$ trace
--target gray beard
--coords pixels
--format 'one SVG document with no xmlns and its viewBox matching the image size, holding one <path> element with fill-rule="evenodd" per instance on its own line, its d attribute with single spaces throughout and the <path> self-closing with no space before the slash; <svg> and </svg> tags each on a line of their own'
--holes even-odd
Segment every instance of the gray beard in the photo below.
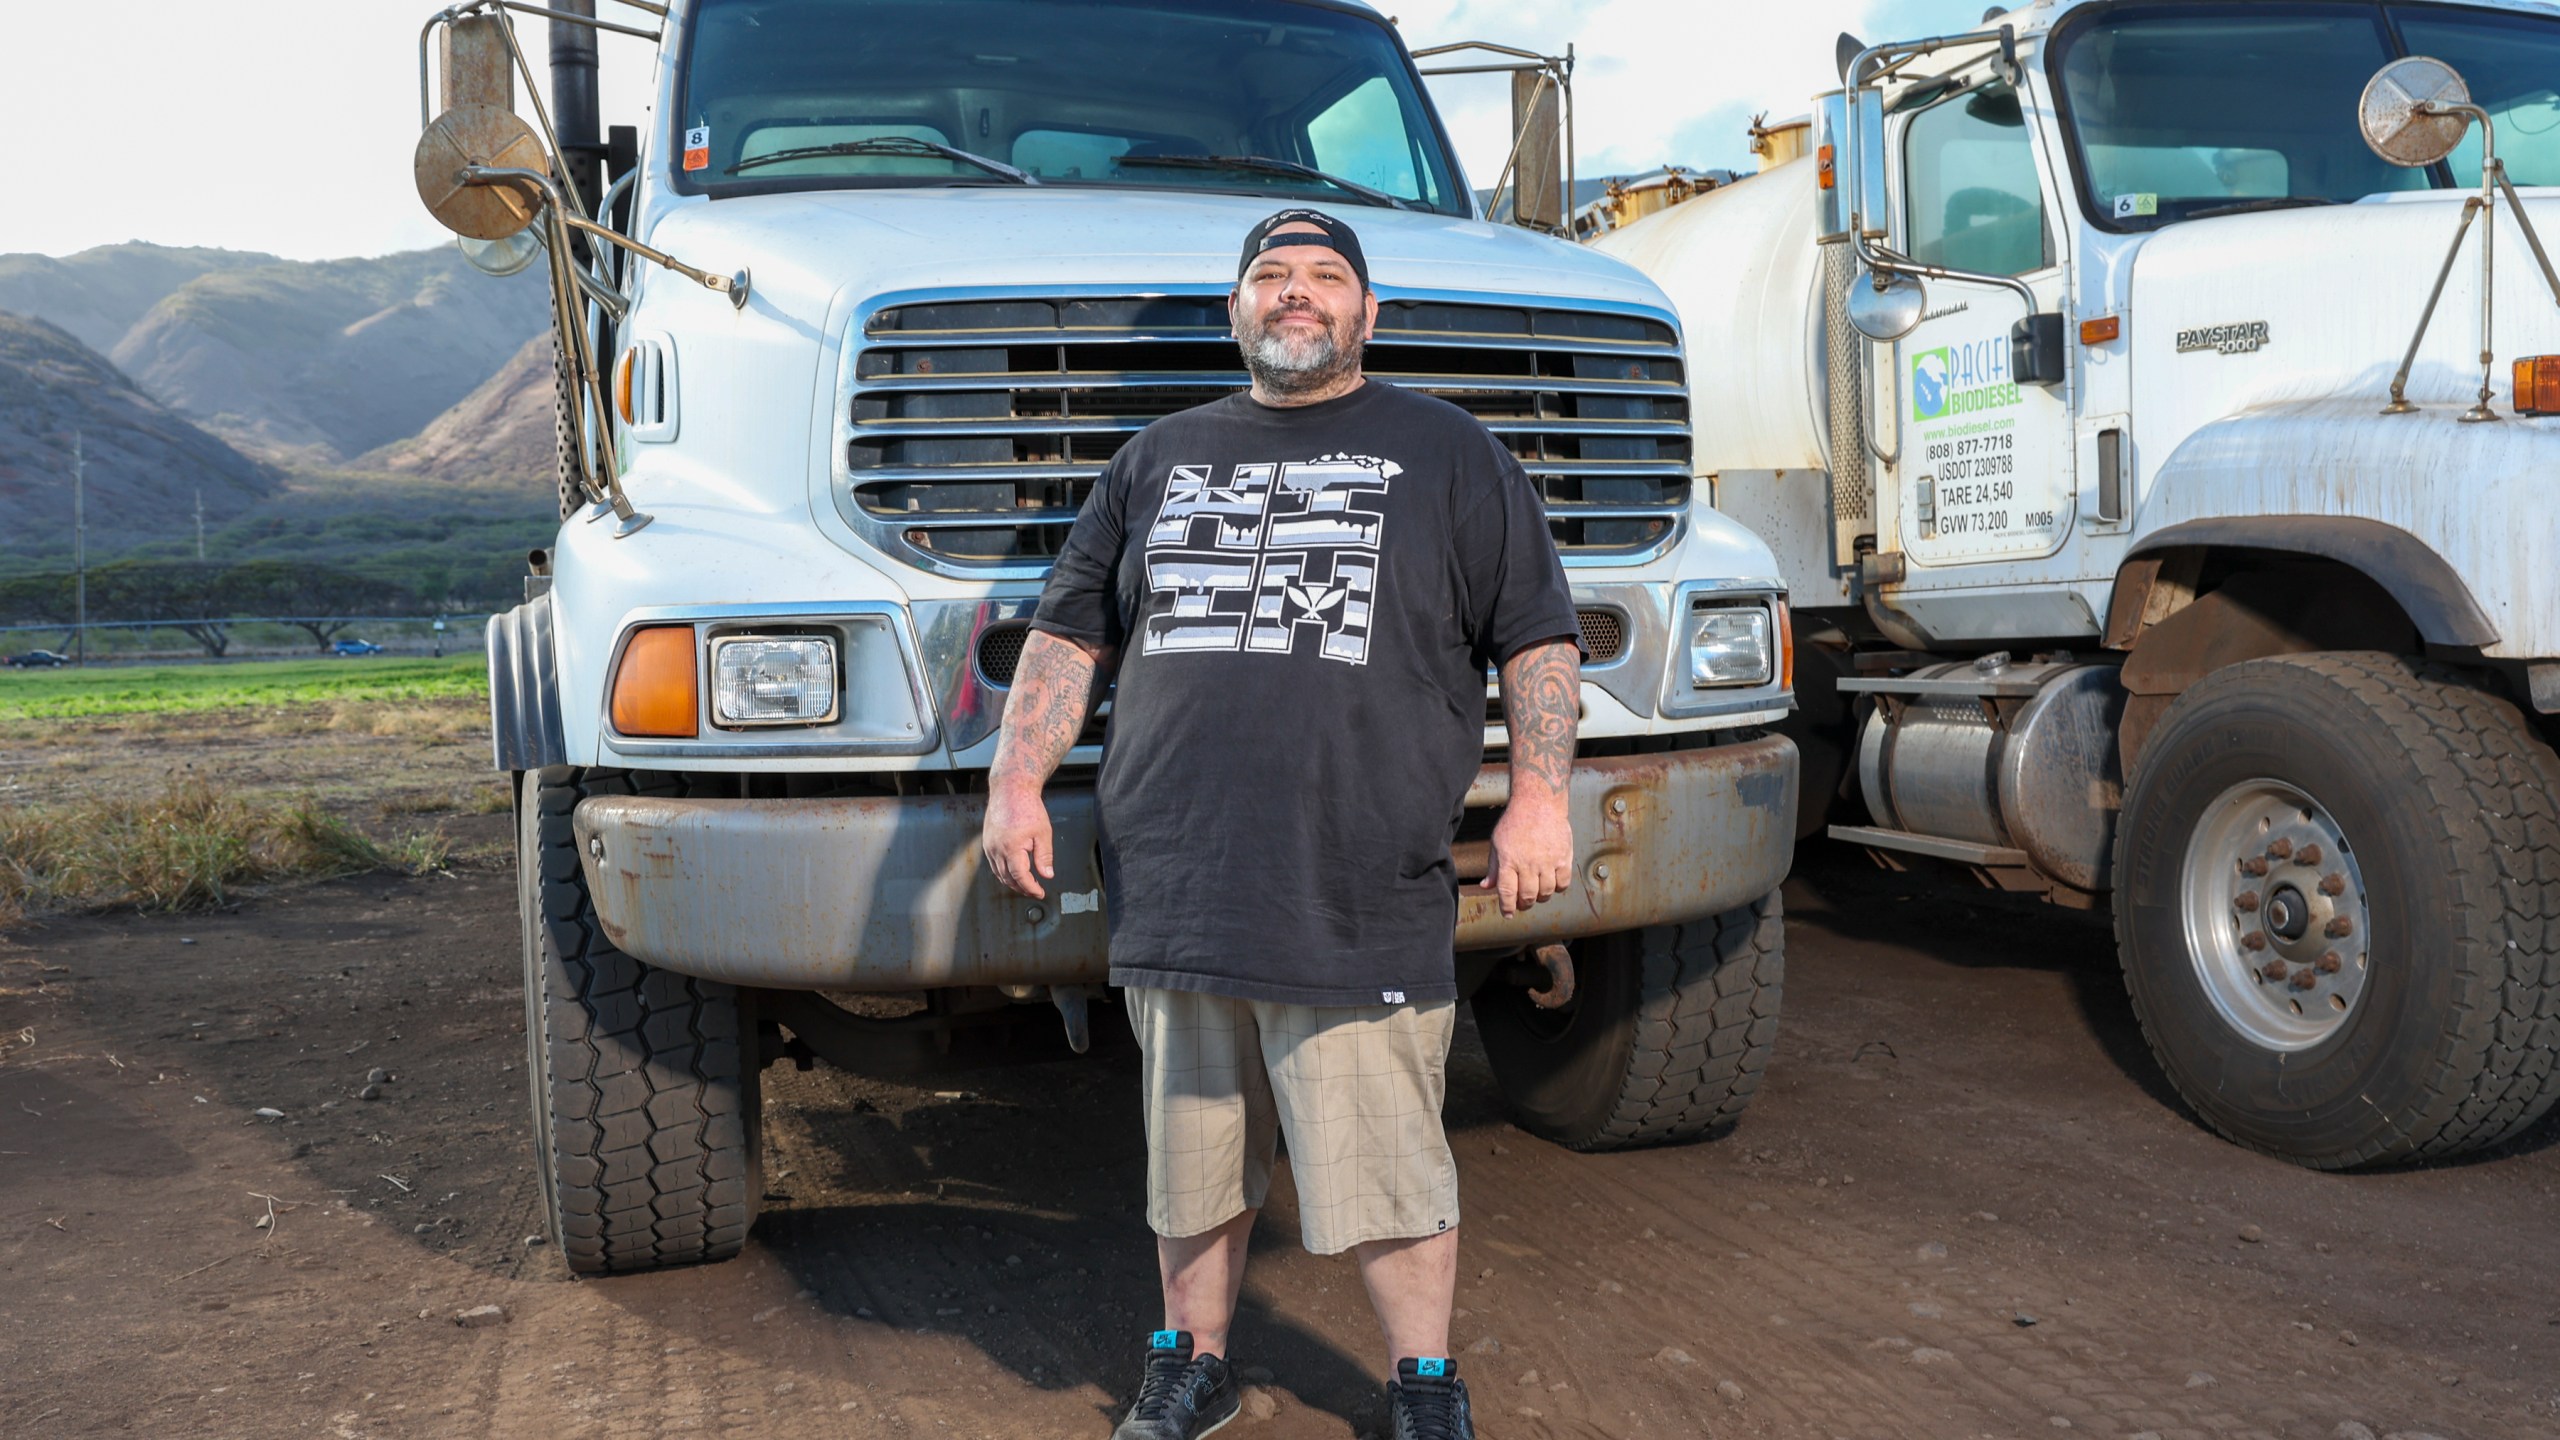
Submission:
<svg viewBox="0 0 2560 1440">
<path fill-rule="evenodd" d="M 1265 328 L 1257 321 L 1239 327 L 1238 341 L 1244 364 L 1257 386 L 1274 395 L 1288 396 L 1321 392 L 1357 370 L 1361 356 L 1360 347 L 1340 344 L 1331 326 L 1314 336 L 1293 340 Z"/>
</svg>

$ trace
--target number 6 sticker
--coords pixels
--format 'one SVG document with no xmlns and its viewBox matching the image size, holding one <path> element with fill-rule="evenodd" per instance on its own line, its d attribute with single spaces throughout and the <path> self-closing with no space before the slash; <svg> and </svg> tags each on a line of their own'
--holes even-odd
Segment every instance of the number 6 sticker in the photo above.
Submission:
<svg viewBox="0 0 2560 1440">
<path fill-rule="evenodd" d="M 689 128 L 685 133 L 682 167 L 687 172 L 709 168 L 710 129 L 707 125 Z"/>
</svg>

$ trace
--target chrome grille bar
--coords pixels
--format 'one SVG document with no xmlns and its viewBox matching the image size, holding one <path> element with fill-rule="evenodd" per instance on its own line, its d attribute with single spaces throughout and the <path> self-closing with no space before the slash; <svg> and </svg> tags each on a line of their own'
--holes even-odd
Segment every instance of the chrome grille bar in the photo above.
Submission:
<svg viewBox="0 0 2560 1440">
<path fill-rule="evenodd" d="M 1101 292 L 1028 295 L 941 292 L 882 297 L 857 318 L 843 358 L 833 471 L 835 506 L 865 539 L 890 556 L 943 575 L 984 580 L 1041 578 L 1090 487 L 1128 437 L 1158 419 L 1242 388 L 1248 382 L 1223 319 L 1223 291 L 1204 288 L 1144 296 Z M 1690 428 L 1684 367 L 1669 315 L 1645 308 L 1382 291 L 1380 321 L 1363 366 L 1372 379 L 1440 396 L 1474 415 L 1513 452 L 1538 487 L 1568 566 L 1631 565 L 1661 554 L 1683 533 L 1690 496 Z"/>
</svg>

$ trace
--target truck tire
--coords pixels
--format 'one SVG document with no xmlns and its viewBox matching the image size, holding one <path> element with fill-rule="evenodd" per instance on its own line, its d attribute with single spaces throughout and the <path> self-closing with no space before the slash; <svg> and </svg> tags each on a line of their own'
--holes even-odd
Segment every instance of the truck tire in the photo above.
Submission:
<svg viewBox="0 0 2560 1440">
<path fill-rule="evenodd" d="M 2125 981 L 2150 1049 L 2178 1092 L 2210 1126 L 2237 1143 L 2308 1167 L 2339 1170 L 2447 1157 L 2501 1143 L 2535 1123 L 2560 1096 L 2560 970 L 2551 918 L 2560 914 L 2560 761 L 2510 704 L 2444 667 L 2378 653 L 2337 652 L 2256 660 L 2211 673 L 2169 706 L 2138 759 L 2118 829 L 2116 927 Z"/>
<path fill-rule="evenodd" d="M 1760 1084 L 1776 1035 L 1784 978 L 1782 901 L 1776 890 L 1756 902 L 1706 919 L 1574 941 L 1576 991 L 1563 1009 L 1541 1010 L 1517 987 L 1495 983 L 1478 990 L 1472 1002 L 1477 1027 L 1512 1115 L 1521 1128 L 1574 1150 L 1606 1151 L 1720 1136 L 1732 1130 Z"/>
<path fill-rule="evenodd" d="M 571 1271 L 590 1276 L 728 1259 L 741 1249 L 761 1198 L 759 1067 L 747 1044 L 752 1037 L 737 988 L 642 964 L 613 947 L 596 920 L 570 825 L 577 801 L 593 794 L 683 793 L 683 776 L 558 766 L 522 776 L 517 817 L 529 1076 L 536 1157 L 551 1231 Z"/>
</svg>

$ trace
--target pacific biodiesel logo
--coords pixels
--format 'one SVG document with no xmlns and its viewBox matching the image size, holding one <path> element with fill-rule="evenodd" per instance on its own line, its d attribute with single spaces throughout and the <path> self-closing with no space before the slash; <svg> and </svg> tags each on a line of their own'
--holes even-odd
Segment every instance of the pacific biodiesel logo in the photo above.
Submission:
<svg viewBox="0 0 2560 1440">
<path fill-rule="evenodd" d="M 1947 373 L 1947 350 L 1943 347 L 1919 353 L 1912 361 L 1912 383 L 1915 420 L 1927 420 L 1939 418 L 1945 414 L 1948 396 Z"/>
<path fill-rule="evenodd" d="M 1910 362 L 1914 421 L 1927 421 L 2017 404 L 2021 398 L 2018 386 L 2010 379 L 2009 344 L 2005 338 L 1940 347 L 1916 353 Z"/>
</svg>

